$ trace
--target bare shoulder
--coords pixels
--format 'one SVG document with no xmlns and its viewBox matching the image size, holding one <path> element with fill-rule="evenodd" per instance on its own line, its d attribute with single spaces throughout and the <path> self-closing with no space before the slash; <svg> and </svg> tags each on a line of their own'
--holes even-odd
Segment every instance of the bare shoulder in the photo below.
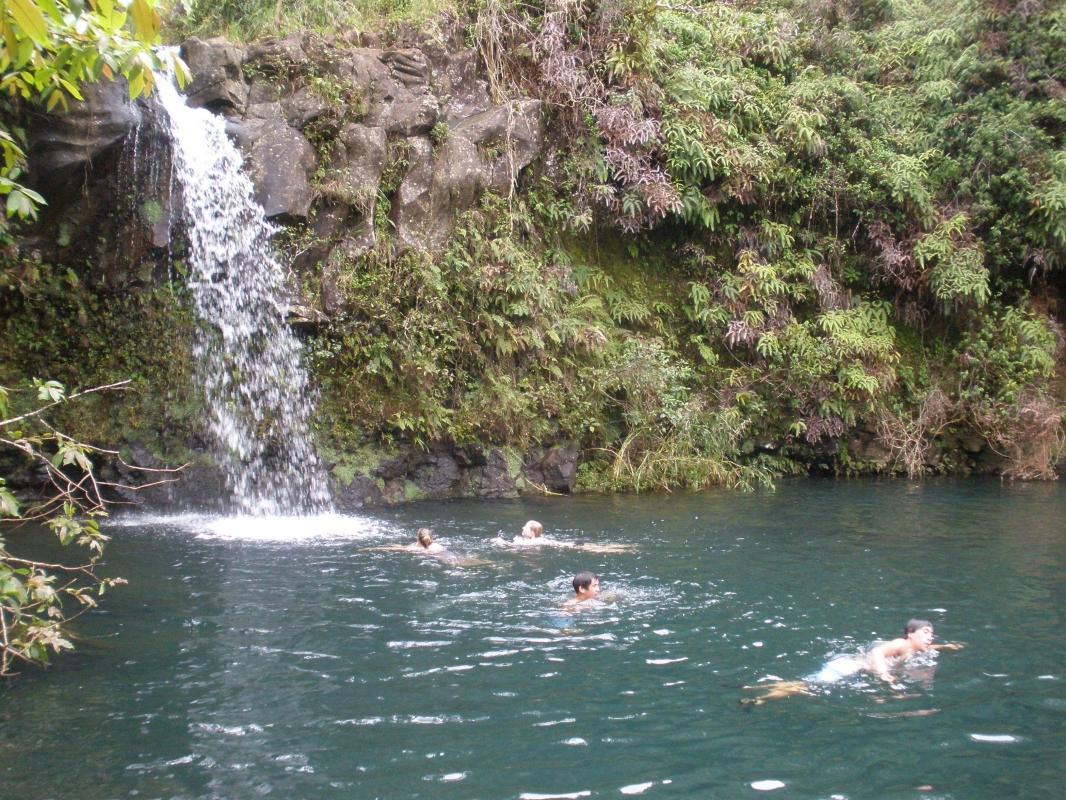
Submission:
<svg viewBox="0 0 1066 800">
<path fill-rule="evenodd" d="M 894 657 L 903 654 L 909 650 L 909 646 L 907 640 L 903 638 L 897 638 L 888 641 L 882 642 L 876 645 L 869 651 L 869 656 L 877 655 L 887 657 Z"/>
</svg>

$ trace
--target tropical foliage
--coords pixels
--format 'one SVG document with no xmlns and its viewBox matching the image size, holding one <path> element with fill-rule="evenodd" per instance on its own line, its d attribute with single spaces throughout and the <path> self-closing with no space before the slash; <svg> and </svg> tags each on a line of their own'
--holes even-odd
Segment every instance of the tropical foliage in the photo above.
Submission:
<svg viewBox="0 0 1066 800">
<path fill-rule="evenodd" d="M 95 606 L 97 597 L 122 579 L 99 577 L 94 571 L 108 537 L 100 531 L 98 518 L 105 514 L 104 494 L 107 487 L 94 470 L 94 457 L 119 458 L 119 454 L 87 445 L 62 432 L 48 418 L 48 413 L 68 400 L 112 387 L 86 388 L 68 397 L 62 383 L 35 379 L 20 391 L 0 385 L 0 440 L 6 461 L 13 454 L 39 472 L 51 493 L 23 505 L 0 476 L 0 522 L 37 523 L 50 529 L 62 544 L 84 547 L 88 554 L 74 563 L 46 563 L 14 555 L 7 547 L 8 534 L 0 538 L 0 675 L 10 675 L 26 664 L 45 664 L 52 653 L 71 647 L 66 627 L 81 611 L 71 611 L 71 602 L 82 610 Z M 26 162 L 25 133 L 19 124 L 27 105 L 41 106 L 47 111 L 66 108 L 69 101 L 82 99 L 80 85 L 101 78 L 125 78 L 131 99 L 152 91 L 154 72 L 165 58 L 152 47 L 159 41 L 160 21 L 155 0 L 90 0 L 88 5 L 77 0 L 4 0 L 0 5 L 0 196 L 6 196 L 6 217 L 34 218 L 44 198 L 19 182 Z M 0 286 L 9 293 L 32 284 L 24 264 L 5 264 Z M 182 74 L 180 59 L 166 57 Z M 11 230 L 3 230 L 5 243 L 10 240 Z"/>
<path fill-rule="evenodd" d="M 80 86 L 86 82 L 125 77 L 131 99 L 152 91 L 154 71 L 162 66 L 161 56 L 150 47 L 159 41 L 160 18 L 156 8 L 159 0 L 91 0 L 88 4 L 75 0 L 6 0 L 0 7 L 0 110 L 0 151 L 0 196 L 6 196 L 6 214 L 24 219 L 35 216 L 43 197 L 18 182 L 25 167 L 25 133 L 18 124 L 20 104 L 41 105 L 48 111 L 66 108 L 70 100 L 82 100 Z M 184 79 L 180 59 L 172 59 Z"/>
</svg>

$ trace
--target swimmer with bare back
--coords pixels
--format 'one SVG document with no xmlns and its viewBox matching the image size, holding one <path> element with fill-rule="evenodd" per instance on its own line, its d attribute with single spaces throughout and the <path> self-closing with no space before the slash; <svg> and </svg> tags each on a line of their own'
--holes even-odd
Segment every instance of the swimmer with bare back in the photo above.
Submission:
<svg viewBox="0 0 1066 800">
<path fill-rule="evenodd" d="M 510 541 L 498 537 L 495 541 L 501 545 L 515 547 L 553 547 L 565 549 L 579 550 L 585 552 L 613 553 L 630 552 L 632 548 L 625 545 L 618 545 L 578 544 L 574 542 L 554 539 L 543 535 L 543 525 L 535 520 L 530 520 L 525 523 L 520 534 Z"/>
<path fill-rule="evenodd" d="M 401 545 L 397 544 L 366 548 L 364 550 L 375 551 L 399 551 L 421 553 L 435 555 L 447 553 L 446 547 L 434 541 L 432 532 L 429 528 L 423 527 L 418 530 L 415 543 Z"/>
<path fill-rule="evenodd" d="M 741 704 L 748 707 L 761 704 L 769 700 L 781 699 L 800 694 L 809 696 L 815 694 L 814 687 L 828 685 L 862 671 L 868 672 L 895 688 L 899 688 L 891 672 L 912 656 L 920 653 L 944 650 L 955 651 L 965 647 L 962 643 L 953 642 L 933 644 L 934 632 L 931 621 L 919 619 L 911 619 L 906 623 L 903 636 L 874 646 L 863 656 L 843 656 L 832 659 L 817 673 L 804 680 L 771 682 L 742 687 L 746 690 L 763 691 L 761 696 L 741 700 Z"/>
</svg>

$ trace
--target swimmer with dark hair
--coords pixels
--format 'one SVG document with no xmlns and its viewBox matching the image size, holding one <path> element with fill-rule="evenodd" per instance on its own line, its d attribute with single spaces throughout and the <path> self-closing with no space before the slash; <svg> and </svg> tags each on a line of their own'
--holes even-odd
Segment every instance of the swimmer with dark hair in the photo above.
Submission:
<svg viewBox="0 0 1066 800">
<path fill-rule="evenodd" d="M 804 680 L 792 681 L 778 681 L 742 687 L 746 690 L 756 690 L 764 692 L 758 697 L 741 700 L 741 704 L 747 706 L 759 705 L 769 700 L 780 699 L 799 694 L 814 695 L 813 687 L 828 685 L 863 671 L 869 672 L 894 688 L 898 686 L 890 670 L 899 666 L 912 656 L 920 653 L 944 650 L 955 651 L 963 648 L 965 644 L 954 642 L 933 644 L 934 632 L 932 623 L 922 619 L 911 619 L 905 624 L 903 636 L 874 646 L 863 656 L 842 656 L 832 659 L 817 673 Z"/>
<path fill-rule="evenodd" d="M 962 643 L 952 642 L 933 644 L 934 632 L 932 623 L 926 620 L 914 618 L 908 621 L 905 626 L 903 636 L 880 644 L 871 649 L 866 656 L 864 668 L 888 683 L 894 684 L 894 680 L 889 670 L 913 655 L 924 652 L 945 650 L 956 651 L 965 647 Z"/>
<path fill-rule="evenodd" d="M 574 576 L 572 583 L 576 596 L 566 601 L 563 606 L 566 611 L 576 611 L 582 604 L 594 599 L 599 595 L 600 583 L 598 576 L 591 572 L 583 571 Z"/>
</svg>

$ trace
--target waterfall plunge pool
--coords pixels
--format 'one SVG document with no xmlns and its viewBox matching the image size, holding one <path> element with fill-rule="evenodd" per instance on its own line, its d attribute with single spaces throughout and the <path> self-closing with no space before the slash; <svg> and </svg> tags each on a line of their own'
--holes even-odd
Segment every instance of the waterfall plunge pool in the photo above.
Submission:
<svg viewBox="0 0 1066 800">
<path fill-rule="evenodd" d="M 79 623 L 80 648 L 44 672 L 28 674 L 0 689 L 0 782 L 6 798 L 501 798 L 578 797 L 744 798 L 769 794 L 794 798 L 1052 798 L 1066 785 L 1066 651 L 1062 617 L 1066 604 L 1066 488 L 1053 484 L 1007 486 L 990 482 L 807 482 L 785 483 L 775 494 L 706 494 L 423 504 L 353 516 L 280 519 L 140 516 L 116 521 L 105 572 L 131 580 Z M 898 691 L 859 676 L 819 692 L 742 710 L 743 686 L 770 678 L 795 679 L 813 672 L 828 658 L 895 635 L 910 616 L 930 618 L 941 637 L 968 645 L 901 673 Z M 514 535 L 532 517 L 557 539 L 632 545 L 627 554 L 501 547 L 492 538 Z M 559 610 L 575 571 L 593 569 L 615 601 L 568 617 Z M 475 558 L 465 566 L 417 554 L 366 549 L 410 540 L 426 524 L 452 550 Z"/>
</svg>

